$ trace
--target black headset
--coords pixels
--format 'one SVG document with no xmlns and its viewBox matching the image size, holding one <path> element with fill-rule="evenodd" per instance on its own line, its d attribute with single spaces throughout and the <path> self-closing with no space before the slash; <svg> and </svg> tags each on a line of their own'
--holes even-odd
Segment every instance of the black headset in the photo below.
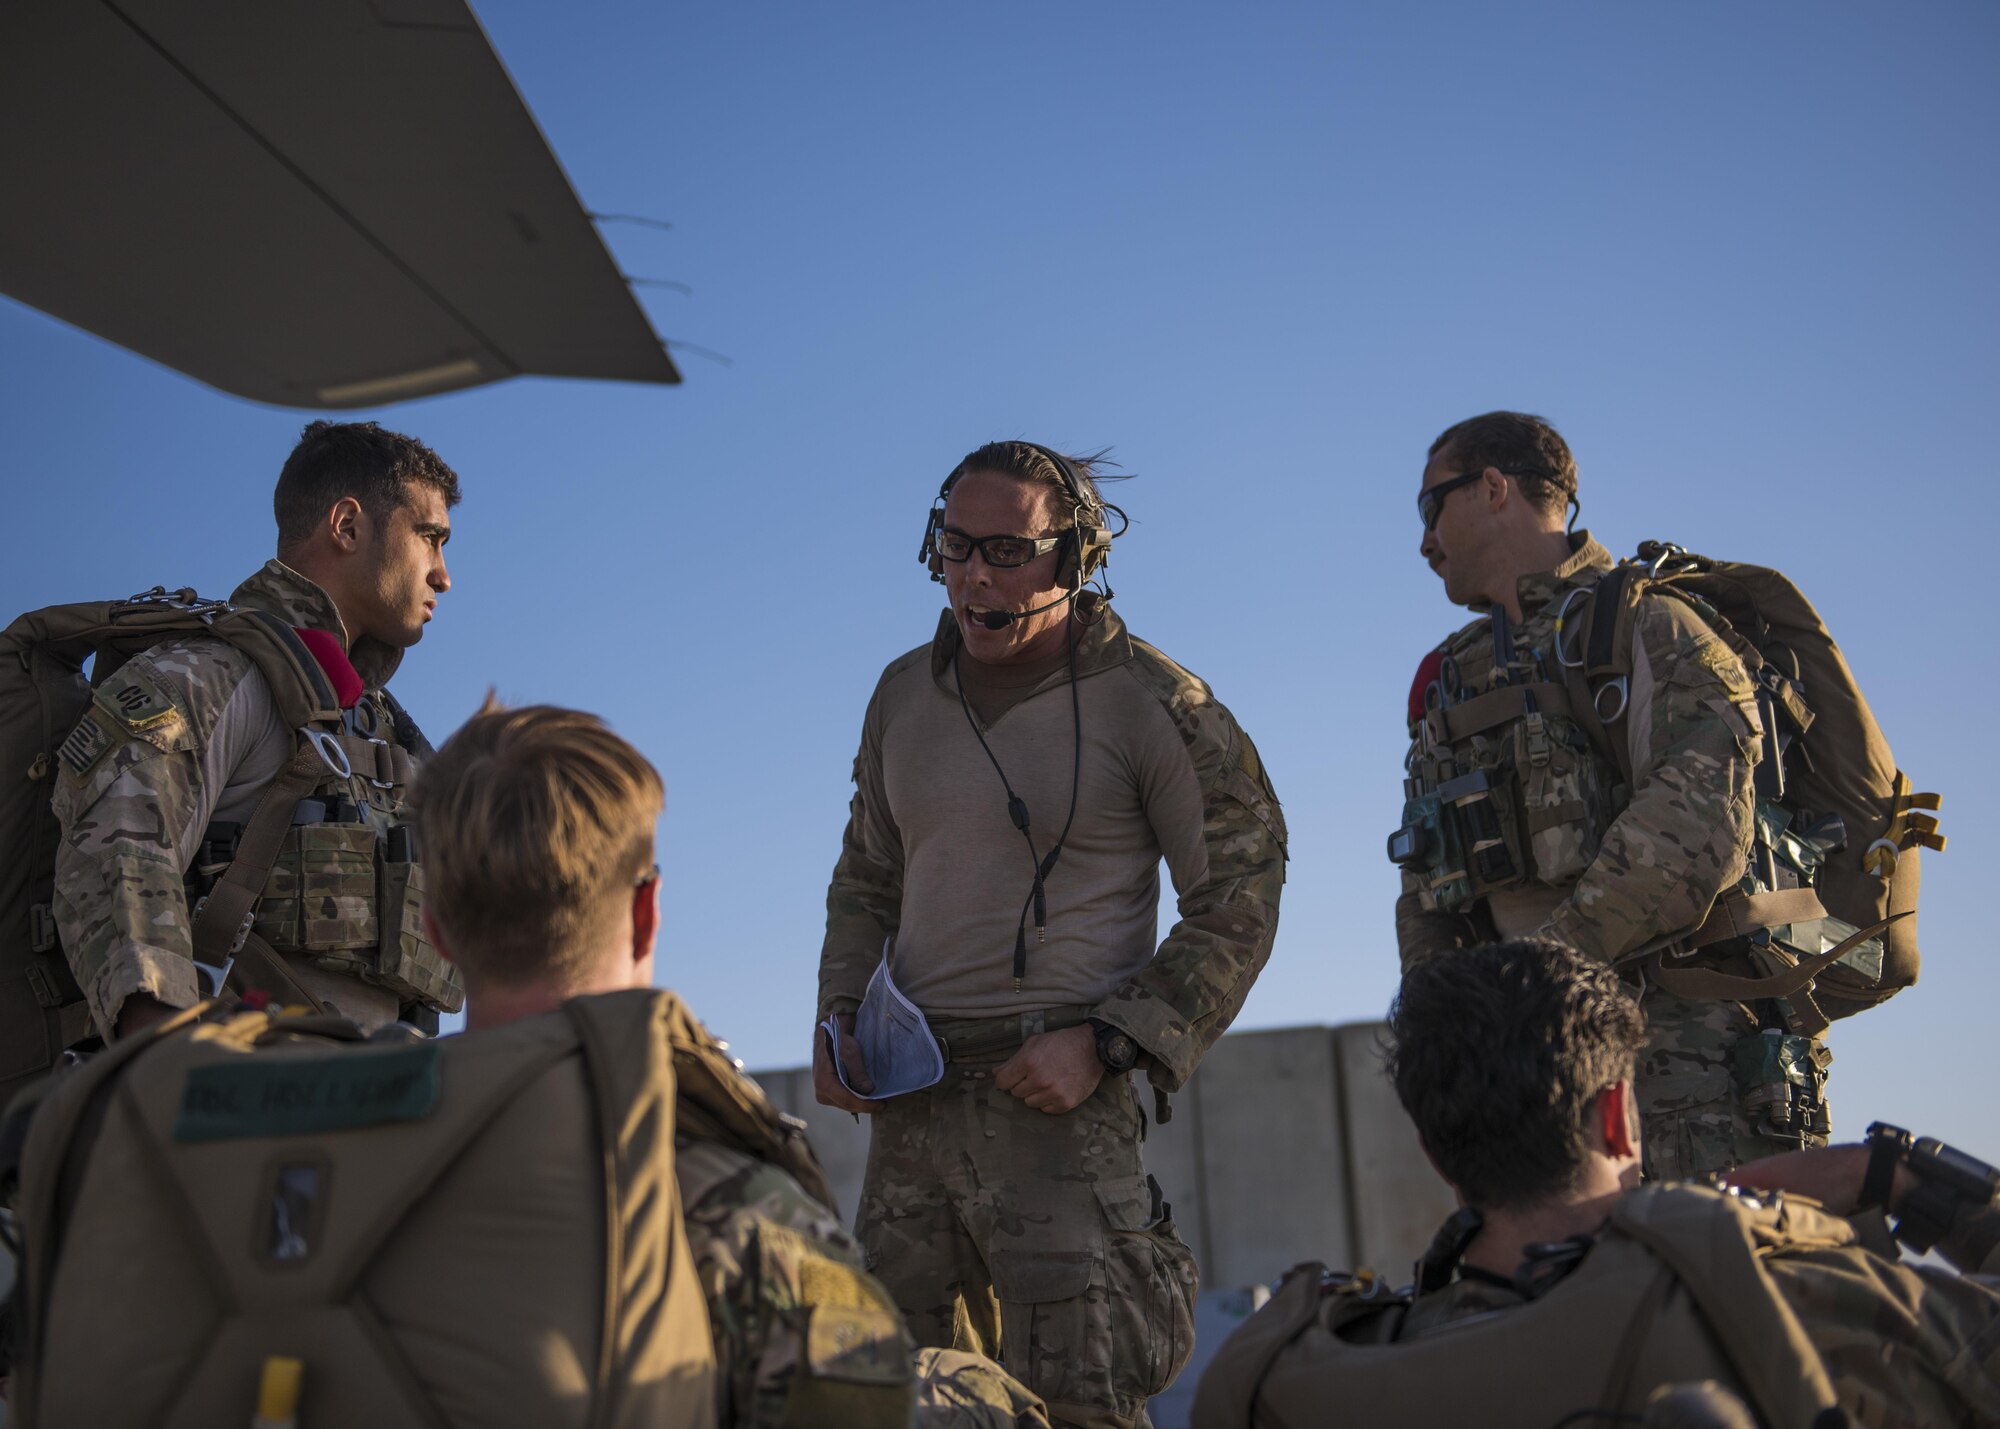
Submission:
<svg viewBox="0 0 2000 1429">
<path fill-rule="evenodd" d="M 1114 537 L 1124 531 L 1112 532 L 1106 520 L 1107 510 L 1124 519 L 1124 511 L 1099 499 L 1068 457 L 1037 443 L 1021 441 L 1014 444 L 1024 446 L 1046 457 L 1058 472 L 1065 497 L 1073 510 L 1073 525 L 1060 533 L 1061 543 L 1057 548 L 1056 583 L 1077 590 L 1101 570 L 1108 559 Z M 946 477 L 928 516 L 919 558 L 926 565 L 934 582 L 944 582 L 944 561 L 938 539 L 944 528 L 944 513 L 949 494 L 968 469 L 963 462 Z"/>
</svg>

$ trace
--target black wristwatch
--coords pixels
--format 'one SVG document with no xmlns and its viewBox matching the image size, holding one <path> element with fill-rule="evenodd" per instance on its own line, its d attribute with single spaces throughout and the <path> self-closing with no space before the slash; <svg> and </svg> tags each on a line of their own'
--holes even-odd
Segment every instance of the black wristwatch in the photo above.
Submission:
<svg viewBox="0 0 2000 1429">
<path fill-rule="evenodd" d="M 1859 1199 L 1860 1210 L 1882 1208 L 1887 1215 L 1896 1165 L 1907 1162 L 1916 1183 L 1896 1207 L 1895 1238 L 1921 1253 L 1929 1250 L 1948 1233 L 1961 1207 L 1991 1205 L 2000 1187 L 2000 1170 L 1933 1138 L 1920 1138 L 1901 1128 L 1880 1122 L 1871 1125 L 1866 1136 L 1871 1155 Z"/>
<path fill-rule="evenodd" d="M 1126 1032 L 1102 1020 L 1093 1018 L 1088 1021 L 1095 1033 L 1097 1055 L 1108 1072 L 1115 1074 L 1128 1073 L 1136 1064 L 1140 1051 L 1138 1043 Z"/>
</svg>

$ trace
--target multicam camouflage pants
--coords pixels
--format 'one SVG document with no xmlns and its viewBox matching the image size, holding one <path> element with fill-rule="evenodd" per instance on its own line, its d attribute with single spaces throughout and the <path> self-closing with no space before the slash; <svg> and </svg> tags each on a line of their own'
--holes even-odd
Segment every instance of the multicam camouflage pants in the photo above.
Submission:
<svg viewBox="0 0 2000 1429">
<path fill-rule="evenodd" d="M 1144 1120 L 1129 1077 L 1106 1077 L 1089 1099 L 1066 1115 L 1037 1112 L 995 1086 L 991 1076 L 1005 1056 L 986 1063 L 952 1063 L 938 1086 L 890 1100 L 875 1114 L 857 1228 L 870 1268 L 904 1310 L 917 1343 L 989 1354 L 1043 1398 L 1055 1423 L 1097 1429 L 1129 1429 L 1149 1425 L 1145 1401 L 1168 1386 L 1191 1353 L 1196 1266 L 1163 1209 L 1139 1156 Z"/>
<path fill-rule="evenodd" d="M 1643 1169 L 1646 1180 L 1687 1179 L 1722 1171 L 1758 1158 L 1825 1143 L 1825 1136 L 1806 1133 L 1784 1134 L 1772 1130 L 1758 1091 L 1738 1075 L 1743 1044 L 1762 1035 L 1755 1017 L 1743 1004 L 1681 998 L 1649 985 L 1640 1000 L 1648 1021 L 1649 1041 L 1641 1057 L 1636 1086 L 1642 1130 Z M 1825 1073 L 1832 1051 L 1816 1038 L 1809 1044 L 1817 1075 L 1808 1078 L 1814 1085 L 1795 1089 L 1799 1099 L 1822 1124 L 1825 1111 Z"/>
</svg>

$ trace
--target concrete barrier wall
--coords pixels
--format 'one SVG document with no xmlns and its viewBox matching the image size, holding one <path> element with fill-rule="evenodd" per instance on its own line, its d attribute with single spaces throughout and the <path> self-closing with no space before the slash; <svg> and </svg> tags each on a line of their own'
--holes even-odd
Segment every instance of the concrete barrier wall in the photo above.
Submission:
<svg viewBox="0 0 2000 1429">
<path fill-rule="evenodd" d="M 1183 1236 L 1199 1258 L 1205 1288 L 1239 1289 L 1270 1282 L 1299 1261 L 1317 1259 L 1339 1268 L 1369 1265 L 1399 1284 L 1455 1203 L 1430 1167 L 1379 1066 L 1380 1023 L 1321 1026 L 1225 1035 L 1173 1103 L 1172 1120 L 1149 1128 L 1145 1160 L 1167 1196 Z M 809 1068 L 753 1073 L 777 1106 L 805 1120 L 845 1216 L 853 1218 L 866 1159 L 866 1124 L 813 1102 Z M 1151 1107 L 1150 1091 L 1140 1078 L 1141 1104 Z"/>
</svg>

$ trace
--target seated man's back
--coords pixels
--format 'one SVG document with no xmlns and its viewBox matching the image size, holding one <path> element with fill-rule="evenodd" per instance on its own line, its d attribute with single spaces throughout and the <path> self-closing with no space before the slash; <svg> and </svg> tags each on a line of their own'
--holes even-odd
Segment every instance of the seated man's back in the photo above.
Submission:
<svg viewBox="0 0 2000 1429">
<path fill-rule="evenodd" d="M 886 1294 L 865 1274 L 799 1126 L 777 1112 L 671 993 L 651 988 L 657 909 L 652 830 L 663 800 L 657 773 L 596 720 L 567 710 L 485 710 L 427 768 L 417 803 L 428 877 L 425 924 L 468 979 L 468 1034 L 431 1043 L 368 1042 L 339 1020 L 253 1012 L 133 1040 L 59 1079 L 31 1122 L 19 1205 L 30 1240 L 18 1401 L 30 1423 L 211 1424 L 294 1407 L 302 1424 L 744 1426 L 819 1424 L 906 1429 L 925 1381 L 923 1424 L 1044 1424 L 1032 1396 L 1016 1404 L 997 1366 L 967 1365 L 965 1378 L 1019 1417 L 971 1418 L 942 1401 Z"/>
<path fill-rule="evenodd" d="M 1982 1277 L 1900 1264 L 1881 1212 L 1894 1206 L 1905 1240 L 1918 1193 L 1909 1168 L 1866 1176 L 1870 1153 L 1854 1146 L 1802 1152 L 1741 1169 L 1742 1181 L 1777 1193 L 1758 1197 L 1687 1182 L 1639 1187 L 1639 1125 L 1630 1081 L 1645 1034 L 1643 1018 L 1612 972 L 1555 943 L 1531 940 L 1476 949 L 1410 970 L 1390 1021 L 1397 1090 L 1431 1157 L 1463 1203 L 1420 1263 L 1414 1292 L 1303 1266 L 1215 1356 L 1196 1396 L 1195 1429 L 1291 1429 L 1328 1422 L 1328 1405 L 1357 1404 L 1370 1426 L 1475 1423 L 1497 1429 L 1638 1417 L 1657 1396 L 1706 1382 L 1704 1394 L 1742 1410 L 1742 1418 L 1661 1418 L 1656 1422 L 1787 1425 L 2000 1424 L 2000 1297 Z M 1933 1214 L 1947 1259 L 1969 1271 L 2000 1269 L 2000 1213 L 1977 1195 Z M 1849 1220 L 1872 1197 L 1876 1212 Z"/>
</svg>

